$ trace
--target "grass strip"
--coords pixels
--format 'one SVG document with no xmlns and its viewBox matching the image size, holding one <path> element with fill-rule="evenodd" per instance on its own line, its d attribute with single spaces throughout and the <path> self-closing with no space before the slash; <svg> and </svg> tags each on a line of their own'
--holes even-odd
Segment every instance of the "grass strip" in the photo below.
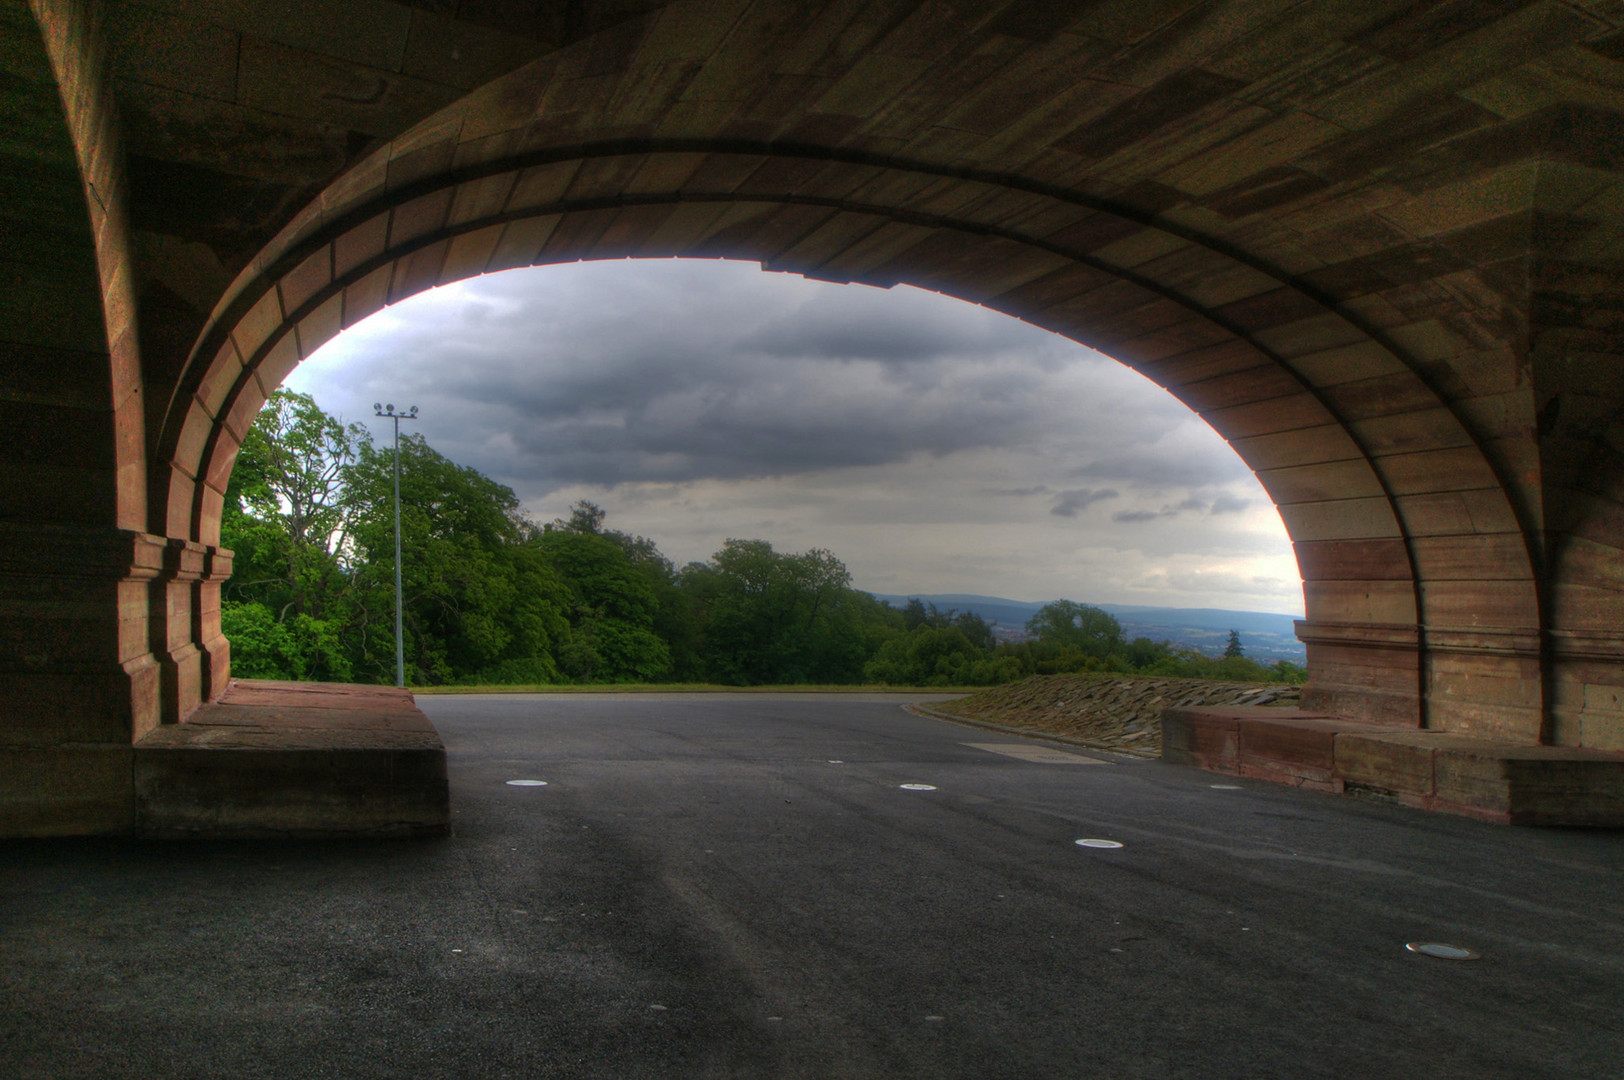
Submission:
<svg viewBox="0 0 1624 1080">
<path fill-rule="evenodd" d="M 798 684 L 751 686 L 746 687 L 716 684 L 681 683 L 677 684 L 548 684 L 526 685 L 452 685 L 409 687 L 413 694 L 444 695 L 473 694 L 573 694 L 706 693 L 732 693 L 741 694 L 764 693 L 803 693 L 966 694 L 982 688 L 968 687 L 902 687 L 887 685 Z"/>
</svg>

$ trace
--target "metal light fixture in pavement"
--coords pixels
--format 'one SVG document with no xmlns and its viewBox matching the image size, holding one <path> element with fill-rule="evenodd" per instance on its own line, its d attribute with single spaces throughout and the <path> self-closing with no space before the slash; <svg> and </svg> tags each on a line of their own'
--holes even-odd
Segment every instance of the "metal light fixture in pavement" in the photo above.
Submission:
<svg viewBox="0 0 1624 1080">
<path fill-rule="evenodd" d="M 382 404 L 374 403 L 375 416 L 392 419 L 394 427 L 395 584 L 396 598 L 395 610 L 396 622 L 395 632 L 397 687 L 404 687 L 403 633 L 403 598 L 401 566 L 400 462 L 399 445 L 399 425 L 402 420 L 414 420 L 418 418 L 418 407 L 414 405 L 406 413 L 396 413 L 394 403 Z"/>
</svg>

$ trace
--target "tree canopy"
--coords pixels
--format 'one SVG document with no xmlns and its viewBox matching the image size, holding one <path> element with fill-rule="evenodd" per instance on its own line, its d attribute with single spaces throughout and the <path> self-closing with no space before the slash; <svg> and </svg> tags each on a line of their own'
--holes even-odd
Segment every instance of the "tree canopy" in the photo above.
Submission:
<svg viewBox="0 0 1624 1080">
<path fill-rule="evenodd" d="M 1027 629 L 1038 641 L 1091 656 L 1106 657 L 1123 646 L 1123 633 L 1120 623 L 1112 616 L 1097 607 L 1062 599 L 1045 605 L 1027 624 Z"/>
<path fill-rule="evenodd" d="M 1030 641 L 1000 643 L 989 625 L 973 612 L 942 611 L 916 599 L 897 609 L 853 588 L 849 568 L 827 548 L 780 552 L 764 539 L 728 539 L 709 559 L 677 569 L 652 539 L 611 529 L 605 509 L 585 500 L 544 526 L 527 518 L 514 491 L 441 455 L 418 433 L 400 439 L 404 652 L 409 684 L 474 683 L 496 684 L 702 682 L 736 685 L 795 684 L 988 685 L 1038 673 L 1089 670 L 1301 681 L 1301 669 L 1287 664 L 1268 670 L 1239 654 L 1238 634 L 1222 661 L 1142 638 L 1126 643 L 1118 621 L 1096 607 L 1063 599 L 1044 606 L 1027 625 Z M 223 589 L 222 624 L 232 644 L 234 672 L 246 677 L 390 682 L 394 674 L 394 448 L 377 446 L 366 428 L 328 416 L 309 396 L 276 391 L 245 439 L 227 492 L 221 542 L 236 552 L 236 574 Z"/>
</svg>

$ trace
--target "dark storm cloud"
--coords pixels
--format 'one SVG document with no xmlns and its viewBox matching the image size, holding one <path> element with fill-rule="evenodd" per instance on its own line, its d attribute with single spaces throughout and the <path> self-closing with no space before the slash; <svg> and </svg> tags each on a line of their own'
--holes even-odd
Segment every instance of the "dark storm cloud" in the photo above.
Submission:
<svg viewBox="0 0 1624 1080">
<path fill-rule="evenodd" d="M 879 378 L 838 379 L 818 364 L 795 364 L 767 373 L 729 358 L 697 361 L 679 368 L 658 362 L 642 366 L 610 363 L 513 388 L 500 405 L 525 418 L 512 426 L 510 469 L 527 463 L 561 483 L 675 482 L 704 478 L 739 479 L 893 463 L 921 453 L 934 455 L 1006 445 L 1019 429 L 1033 402 L 972 396 L 946 401 L 939 392 L 905 393 Z"/>
<path fill-rule="evenodd" d="M 987 319 L 982 311 L 968 305 L 953 307 L 939 305 L 928 319 L 906 310 L 909 291 L 883 290 L 861 287 L 840 293 L 822 292 L 798 307 L 768 320 L 754 333 L 740 340 L 741 346 L 770 356 L 875 361 L 887 363 L 932 362 L 950 358 L 980 357 L 1006 349 L 1028 346 L 1034 339 L 1029 329 L 1010 319 Z"/>
<path fill-rule="evenodd" d="M 902 462 L 914 456 L 1022 447 L 1068 438 L 1127 451 L 1157 437 L 1168 425 L 1129 405 L 1080 425 L 1074 403 L 1079 379 L 1111 362 L 987 310 L 909 289 L 825 288 L 820 290 L 746 265 L 646 263 L 630 274 L 622 263 L 572 268 L 574 275 L 495 275 L 466 285 L 460 303 L 390 339 L 389 356 L 373 363 L 380 387 L 415 378 L 419 397 L 432 400 L 443 450 L 534 497 L 566 485 L 760 478 Z"/>
<path fill-rule="evenodd" d="M 1250 477 L 1250 472 L 1235 454 L 1193 454 L 1182 452 L 1184 448 L 1158 448 L 1129 454 L 1116 454 L 1096 460 L 1073 470 L 1074 476 L 1144 485 L 1191 488 L 1225 483 Z"/>
<path fill-rule="evenodd" d="M 1165 518 L 1172 518 L 1187 513 L 1214 516 L 1229 513 L 1239 513 L 1252 505 L 1251 500 L 1226 493 L 1221 493 L 1209 503 L 1206 499 L 1192 495 L 1176 503 L 1165 505 L 1159 510 L 1153 511 L 1145 509 L 1120 511 L 1112 516 L 1112 520 L 1124 523 L 1138 523 Z"/>
<path fill-rule="evenodd" d="M 1082 510 L 1098 502 L 1119 497 L 1119 492 L 1114 489 L 1091 490 L 1086 488 L 1060 492 L 1050 512 L 1054 516 L 1074 517 Z"/>
<path fill-rule="evenodd" d="M 811 282 L 737 263 L 654 261 L 574 264 L 492 275 L 416 296 L 341 334 L 292 380 L 332 413 L 370 423 L 373 400 L 422 406 L 420 431 L 438 451 L 513 488 L 534 518 L 546 521 L 583 496 L 609 508 L 617 527 L 656 537 L 678 562 L 707 557 L 729 536 L 764 536 L 790 550 L 828 545 L 848 558 L 863 587 L 889 592 L 947 592 L 1229 606 L 1228 597 L 1267 593 L 1282 610 L 1301 610 L 1289 549 L 1257 509 L 1268 498 L 1215 434 L 1164 391 L 1114 362 L 1044 332 L 976 307 L 903 287 L 888 291 Z M 1252 582 L 1260 573 L 1286 582 L 1264 589 Z"/>
</svg>

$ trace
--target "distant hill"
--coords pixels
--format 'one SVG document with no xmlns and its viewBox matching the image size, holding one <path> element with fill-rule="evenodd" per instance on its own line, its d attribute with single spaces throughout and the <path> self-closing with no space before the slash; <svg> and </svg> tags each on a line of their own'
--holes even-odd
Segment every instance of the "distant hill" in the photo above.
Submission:
<svg viewBox="0 0 1624 1080">
<path fill-rule="evenodd" d="M 972 611 L 990 624 L 1017 627 L 1023 627 L 1044 604 L 967 594 L 941 594 L 937 595 L 916 595 L 922 602 L 935 605 L 940 611 L 955 610 L 961 612 Z M 874 593 L 875 598 L 889 603 L 894 607 L 903 607 L 913 596 Z"/>
<path fill-rule="evenodd" d="M 1229 630 L 1239 631 L 1247 655 L 1259 661 L 1290 660 L 1300 664 L 1306 657 L 1305 647 L 1295 638 L 1294 623 L 1298 616 L 1204 608 L 1178 608 L 1096 603 L 1098 607 L 1117 618 L 1129 639 L 1141 636 L 1195 649 L 1212 656 L 1223 652 Z M 920 594 L 917 598 L 942 610 L 973 611 L 1007 638 L 1026 624 L 1047 601 L 1029 602 L 970 594 Z M 912 596 L 874 593 L 876 598 L 902 608 Z"/>
</svg>

